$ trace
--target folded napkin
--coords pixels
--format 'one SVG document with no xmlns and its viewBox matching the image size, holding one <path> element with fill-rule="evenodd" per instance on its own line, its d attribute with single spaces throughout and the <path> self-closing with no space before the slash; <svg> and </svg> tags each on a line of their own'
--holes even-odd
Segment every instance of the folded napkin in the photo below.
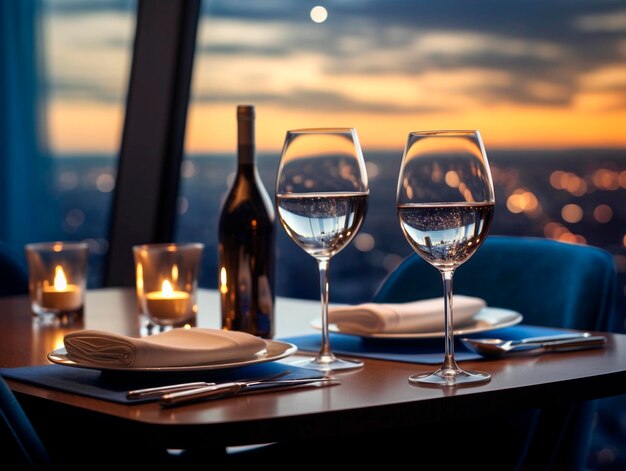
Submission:
<svg viewBox="0 0 626 471">
<path fill-rule="evenodd" d="M 204 328 L 178 329 L 144 338 L 136 338 L 99 330 L 82 330 L 65 335 L 64 342 L 68 358 L 77 363 L 100 366 L 131 367 L 167 367 L 186 366 L 225 361 L 232 361 L 252 358 L 255 354 L 263 351 L 267 345 L 265 341 L 248 333 Z"/>
<path fill-rule="evenodd" d="M 365 334 L 380 333 L 434 332 L 444 330 L 444 303 L 443 298 L 435 298 L 404 303 L 390 304 L 383 304 L 369 303 L 351 306 L 329 308 L 329 322 L 336 325 L 341 332 L 361 333 Z M 455 295 L 453 300 L 454 306 L 454 320 L 455 326 L 464 324 L 471 320 L 475 314 L 486 306 L 486 302 L 479 298 L 460 295 Z"/>
</svg>

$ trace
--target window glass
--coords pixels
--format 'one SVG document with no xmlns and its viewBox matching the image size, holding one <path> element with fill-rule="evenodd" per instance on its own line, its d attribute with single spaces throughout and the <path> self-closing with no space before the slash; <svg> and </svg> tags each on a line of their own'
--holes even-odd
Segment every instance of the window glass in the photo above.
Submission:
<svg viewBox="0 0 626 471">
<path fill-rule="evenodd" d="M 395 212 L 395 187 L 407 132 L 428 129 L 480 129 L 493 169 L 497 203 L 493 234 L 528 235 L 601 246 L 614 253 L 623 285 L 626 268 L 626 132 L 626 10 L 620 1 L 467 1 L 433 2 L 367 0 L 316 3 L 279 0 L 269 2 L 218 0 L 204 2 L 198 36 L 177 229 L 178 240 L 198 240 L 207 244 L 202 285 L 217 287 L 217 223 L 220 204 L 234 175 L 236 159 L 236 104 L 256 104 L 258 165 L 263 180 L 272 198 L 280 148 L 287 128 L 349 126 L 358 129 L 370 180 L 370 205 L 363 228 L 350 245 L 331 260 L 331 302 L 362 302 L 370 299 L 379 283 L 411 250 L 400 231 Z M 277 294 L 286 296 L 318 298 L 316 261 L 297 247 L 278 224 Z"/>
<path fill-rule="evenodd" d="M 52 170 L 48 175 L 49 196 L 56 201 L 57 217 L 49 219 L 48 237 L 61 240 L 88 240 L 90 244 L 90 286 L 98 286 L 101 281 L 103 261 L 107 250 L 108 221 L 112 201 L 124 114 L 136 17 L 136 0 L 44 0 L 42 8 L 42 37 L 41 41 L 46 99 L 43 105 L 47 134 L 47 154 Z"/>
<path fill-rule="evenodd" d="M 176 231 L 178 240 L 206 243 L 201 285 L 217 288 L 217 225 L 220 205 L 234 176 L 236 160 L 236 105 L 256 104 L 258 164 L 261 176 L 272 198 L 279 155 L 286 130 L 305 127 L 355 126 L 361 141 L 370 180 L 370 207 L 360 234 L 330 262 L 330 302 L 358 303 L 370 300 L 380 282 L 411 251 L 398 226 L 395 207 L 397 176 L 408 131 L 431 129 L 477 129 L 481 132 L 492 166 L 496 195 L 496 213 L 491 234 L 536 236 L 603 247 L 614 255 L 620 278 L 619 314 L 626 312 L 626 9 L 623 0 L 459 0 L 441 1 L 391 0 L 340 0 L 331 2 L 204 0 L 199 27 Z M 277 295 L 317 299 L 319 295 L 316 261 L 296 246 L 277 222 L 278 256 L 276 278 Z M 626 461 L 622 448 L 626 419 L 624 397 L 602 402 L 589 455 L 589 469 L 624 469 Z"/>
</svg>

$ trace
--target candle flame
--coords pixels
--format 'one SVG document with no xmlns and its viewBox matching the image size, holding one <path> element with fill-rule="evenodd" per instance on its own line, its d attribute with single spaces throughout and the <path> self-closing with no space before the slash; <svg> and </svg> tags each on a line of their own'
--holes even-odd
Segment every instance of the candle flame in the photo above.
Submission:
<svg viewBox="0 0 626 471">
<path fill-rule="evenodd" d="M 165 298 L 166 297 L 173 297 L 173 290 L 172 285 L 168 280 L 164 280 L 162 284 L 162 292 Z"/>
<path fill-rule="evenodd" d="M 222 267 L 220 271 L 220 292 L 225 295 L 228 291 L 227 280 L 227 275 L 225 267 Z"/>
<path fill-rule="evenodd" d="M 139 261 L 136 266 L 136 285 L 138 293 L 142 293 L 144 284 L 143 279 L 143 267 L 141 263 Z"/>
<path fill-rule="evenodd" d="M 57 265 L 55 268 L 54 285 L 55 290 L 61 291 L 66 289 L 67 287 L 67 280 L 63 270 L 61 266 Z"/>
</svg>

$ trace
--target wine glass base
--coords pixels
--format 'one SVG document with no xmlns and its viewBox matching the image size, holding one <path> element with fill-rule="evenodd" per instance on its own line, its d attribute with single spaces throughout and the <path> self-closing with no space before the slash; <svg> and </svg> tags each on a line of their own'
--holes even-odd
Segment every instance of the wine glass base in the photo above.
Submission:
<svg viewBox="0 0 626 471">
<path fill-rule="evenodd" d="M 414 375 L 409 377 L 409 382 L 413 384 L 444 386 L 457 386 L 466 384 L 487 382 L 491 379 L 491 375 L 489 373 L 474 371 L 466 371 L 459 368 L 441 368 L 434 372 Z"/>
<path fill-rule="evenodd" d="M 334 357 L 332 359 L 328 359 L 315 357 L 316 358 L 309 358 L 287 362 L 289 365 L 326 372 L 331 371 L 354 369 L 360 368 L 363 366 L 363 362 L 358 360 L 347 360 Z"/>
</svg>

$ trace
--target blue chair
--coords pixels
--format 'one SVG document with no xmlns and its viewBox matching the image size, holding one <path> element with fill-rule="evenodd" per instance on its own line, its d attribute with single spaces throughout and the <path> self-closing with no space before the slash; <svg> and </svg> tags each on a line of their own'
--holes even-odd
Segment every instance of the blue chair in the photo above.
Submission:
<svg viewBox="0 0 626 471">
<path fill-rule="evenodd" d="M 24 411 L 2 377 L 0 377 L 0 440 L 2 452 L 2 463 L 10 464 L 16 469 L 25 469 L 40 470 L 55 469 L 47 451 Z"/>
<path fill-rule="evenodd" d="M 20 258 L 12 249 L 10 246 L 3 242 L 0 242 L 0 296 L 22 295 L 28 293 L 28 273 L 26 267 L 24 257 Z"/>
<path fill-rule="evenodd" d="M 588 330 L 615 331 L 620 322 L 615 313 L 617 286 L 617 274 L 612 255 L 603 249 L 536 238 L 501 236 L 490 236 L 475 254 L 455 272 L 453 293 L 481 297 L 491 306 L 511 309 L 521 313 L 525 324 Z M 502 469 L 558 469 L 571 470 L 584 469 L 590 441 L 596 401 L 573 404 L 564 404 L 557 408 L 528 411 L 506 418 L 508 429 L 504 434 L 499 426 L 493 433 L 493 421 L 489 418 L 471 425 L 471 436 L 479 437 L 480 443 L 464 440 L 468 451 L 488 448 L 486 452 L 490 460 L 501 460 Z M 440 273 L 416 254 L 411 254 L 383 282 L 374 296 L 373 302 L 401 302 L 443 296 Z"/>
<path fill-rule="evenodd" d="M 52 462 L 42 442 L 22 408 L 2 377 L 0 377 L 0 440 L 2 452 L 2 459 L 4 463 L 10 463 L 17 469 L 53 469 Z M 7 244 L 0 242 L 0 296 L 22 295 L 28 293 L 28 274 L 24 263 Z"/>
</svg>

